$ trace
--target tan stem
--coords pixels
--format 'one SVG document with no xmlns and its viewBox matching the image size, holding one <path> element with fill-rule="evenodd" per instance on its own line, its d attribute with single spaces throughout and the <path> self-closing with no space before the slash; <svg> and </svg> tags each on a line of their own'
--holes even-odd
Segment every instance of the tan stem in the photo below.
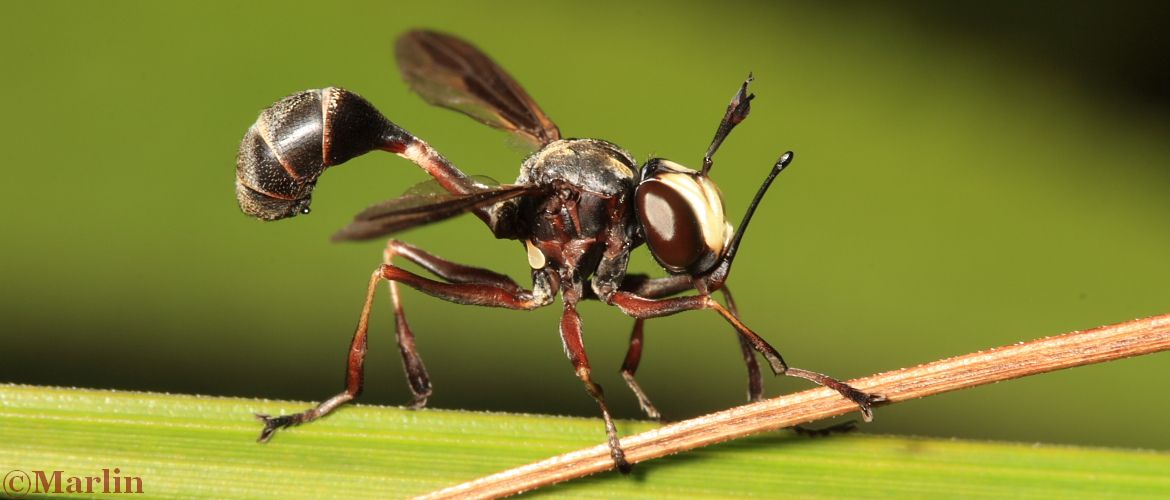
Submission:
<svg viewBox="0 0 1170 500">
<path fill-rule="evenodd" d="M 1167 314 L 995 348 L 849 381 L 856 388 L 886 397 L 889 404 L 1011 379 L 1079 366 L 1170 350 L 1170 314 Z M 840 415 L 857 410 L 857 406 L 830 389 L 818 388 L 737 407 L 669 425 L 621 439 L 626 459 L 634 463 L 746 436 Z M 506 496 L 611 469 L 613 465 L 608 445 L 600 445 L 572 452 L 488 476 L 428 494 L 420 498 L 494 498 Z"/>
</svg>

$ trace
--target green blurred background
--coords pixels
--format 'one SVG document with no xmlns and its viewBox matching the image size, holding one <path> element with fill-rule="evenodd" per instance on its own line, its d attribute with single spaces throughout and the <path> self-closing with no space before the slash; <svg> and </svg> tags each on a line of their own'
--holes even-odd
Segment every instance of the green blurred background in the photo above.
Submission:
<svg viewBox="0 0 1170 500">
<path fill-rule="evenodd" d="M 234 157 L 240 138 L 262 108 L 295 90 L 335 85 L 363 94 L 397 123 L 427 140 L 468 172 L 512 180 L 522 157 L 501 134 L 457 114 L 428 106 L 406 89 L 393 65 L 392 40 L 409 27 L 437 28 L 469 38 L 513 73 L 568 136 L 608 138 L 644 159 L 654 154 L 697 165 L 729 98 L 748 71 L 756 73 L 754 113 L 724 144 L 713 172 L 736 222 L 777 154 L 791 148 L 798 156 L 761 207 L 730 281 L 746 321 L 779 348 L 793 365 L 849 378 L 1071 330 L 1170 312 L 1170 124 L 1169 43 L 1156 16 L 1138 7 L 1075 7 L 1056 2 L 998 7 L 910 2 L 886 4 L 531 2 L 504 6 L 423 1 L 346 3 L 19 2 L 6 5 L 0 30 L 3 64 L 3 257 L 0 261 L 0 382 L 321 400 L 341 388 L 344 357 L 370 272 L 380 261 L 381 243 L 331 245 L 327 238 L 357 211 L 425 179 L 419 168 L 388 154 L 369 154 L 323 176 L 310 217 L 261 224 L 240 214 L 233 195 Z M 1170 449 L 1169 355 L 1161 354 L 1000 384 L 880 409 L 868 432 Z M 558 307 L 527 313 L 454 306 L 407 290 L 404 301 L 436 388 L 431 407 L 596 416 L 596 408 L 573 375 L 557 334 Z M 713 314 L 693 313 L 651 321 L 639 379 L 668 418 L 679 419 L 742 403 L 746 381 L 731 330 Z M 474 217 L 407 232 L 403 238 L 455 261 L 487 265 L 526 281 L 526 256 L 514 242 L 493 240 Z M 618 417 L 641 417 L 617 373 L 632 322 L 615 310 L 591 303 L 582 308 L 588 351 Z M 365 403 L 400 404 L 410 399 L 394 344 L 390 300 L 382 291 L 374 314 Z M 809 387 L 800 381 L 768 379 L 769 395 Z M 633 270 L 657 270 L 644 248 L 634 256 Z"/>
</svg>

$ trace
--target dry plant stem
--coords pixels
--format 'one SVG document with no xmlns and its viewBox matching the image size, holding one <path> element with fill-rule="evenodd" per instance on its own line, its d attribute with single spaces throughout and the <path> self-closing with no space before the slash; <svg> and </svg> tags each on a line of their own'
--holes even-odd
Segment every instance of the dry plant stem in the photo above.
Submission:
<svg viewBox="0 0 1170 500">
<path fill-rule="evenodd" d="M 867 392 L 885 396 L 888 404 L 1061 369 L 1170 350 L 1170 314 L 1168 314 L 991 349 L 849 381 L 850 385 Z M 818 388 L 717 412 L 621 439 L 626 459 L 634 463 L 757 433 L 775 430 L 856 411 L 857 405 L 828 388 Z M 611 469 L 613 465 L 608 446 L 602 444 L 495 474 L 428 494 L 421 498 L 493 498 L 506 496 Z"/>
</svg>

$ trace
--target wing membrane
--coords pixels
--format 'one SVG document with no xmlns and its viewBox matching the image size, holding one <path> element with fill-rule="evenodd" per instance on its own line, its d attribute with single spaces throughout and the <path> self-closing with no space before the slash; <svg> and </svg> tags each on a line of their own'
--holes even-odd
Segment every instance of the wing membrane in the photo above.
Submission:
<svg viewBox="0 0 1170 500">
<path fill-rule="evenodd" d="M 506 71 L 471 44 L 453 36 L 431 31 L 417 30 L 401 35 L 396 44 L 396 56 L 399 69 L 407 83 L 429 103 L 461 112 L 485 124 L 515 133 L 536 147 L 562 138 L 559 130 L 527 93 Z"/>
<path fill-rule="evenodd" d="M 412 186 L 404 191 L 402 195 L 431 196 L 448 196 L 449 192 L 438 179 L 432 178 Z M 479 189 L 488 189 L 500 186 L 500 183 L 491 177 L 483 175 L 470 175 L 469 177 Z"/>
<path fill-rule="evenodd" d="M 337 241 L 364 240 L 392 234 L 407 229 L 448 219 L 474 209 L 518 197 L 546 191 L 550 188 L 533 185 L 503 185 L 466 194 L 409 194 L 371 206 L 356 215 L 352 223 L 332 236 L 332 240 Z"/>
</svg>

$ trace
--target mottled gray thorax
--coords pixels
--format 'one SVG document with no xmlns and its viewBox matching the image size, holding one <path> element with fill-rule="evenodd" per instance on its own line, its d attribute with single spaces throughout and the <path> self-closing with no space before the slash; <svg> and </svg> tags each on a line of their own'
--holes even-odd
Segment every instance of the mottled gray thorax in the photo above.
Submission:
<svg viewBox="0 0 1170 500">
<path fill-rule="evenodd" d="M 526 199 L 520 204 L 521 220 L 528 222 L 527 235 L 529 242 L 542 252 L 549 266 L 566 280 L 578 281 L 594 274 L 603 259 L 606 249 L 630 241 L 632 226 L 633 193 L 636 186 L 636 168 L 633 158 L 624 150 L 609 142 L 592 139 L 572 139 L 552 142 L 525 160 L 516 183 L 554 186 L 554 190 L 546 196 Z M 624 272 L 624 261 L 616 264 L 623 268 L 619 273 Z"/>
<path fill-rule="evenodd" d="M 517 184 L 547 184 L 556 181 L 563 181 L 589 191 L 608 196 L 616 196 L 631 193 L 635 186 L 636 164 L 628 152 L 610 142 L 594 139 L 568 139 L 552 142 L 526 159 L 521 167 Z"/>
</svg>

